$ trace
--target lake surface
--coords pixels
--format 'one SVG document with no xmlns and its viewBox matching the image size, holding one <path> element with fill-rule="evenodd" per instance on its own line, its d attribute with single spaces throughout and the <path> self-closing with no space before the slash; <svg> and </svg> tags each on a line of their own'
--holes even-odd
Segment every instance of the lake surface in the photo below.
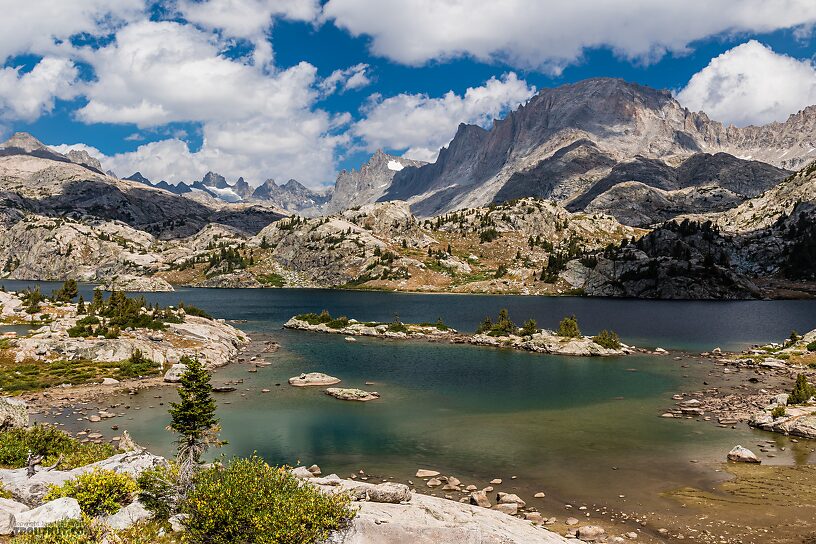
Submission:
<svg viewBox="0 0 816 544">
<path fill-rule="evenodd" d="M 203 308 L 217 317 L 244 321 L 237 326 L 280 342 L 281 349 L 265 357 L 273 364 L 250 374 L 248 365 L 236 364 L 216 371 L 214 383 L 243 378 L 239 391 L 217 396 L 227 455 L 249 455 L 255 452 L 274 463 L 314 463 L 345 476 L 360 469 L 381 476 L 410 479 L 418 467 L 433 468 L 479 486 L 496 477 L 505 479 L 526 498 L 542 489 L 554 503 L 605 503 L 621 509 L 650 508 L 665 502 L 660 493 L 688 484 L 707 489 L 723 477 L 721 462 L 734 444 L 752 445 L 771 438 L 786 449 L 766 463 L 810 463 L 812 445 L 746 428 L 723 429 L 709 423 L 658 418 L 663 409 L 673 406 L 672 393 L 701 389 L 713 366 L 691 356 L 682 359 L 642 355 L 606 359 L 551 356 L 471 346 L 365 339 L 349 344 L 340 336 L 281 330 L 281 325 L 294 314 L 322 310 L 363 320 L 435 321 L 438 317 L 459 330 L 471 332 L 485 315 L 494 316 L 504 307 L 518 324 L 533 316 L 541 326 L 554 328 L 563 316 L 575 313 L 584 332 L 593 333 L 605 328 L 617 331 L 625 343 L 697 352 L 719 346 L 733 350 L 758 341 L 779 341 L 795 329 L 802 332 L 816 328 L 816 301 L 676 302 L 575 298 L 405 294 L 319 290 L 232 290 L 182 289 L 173 293 L 145 294 L 149 301 L 172 305 L 181 300 Z M 172 453 L 172 437 L 165 431 L 167 403 L 176 399 L 175 391 L 159 389 L 109 401 L 126 403 L 131 409 L 115 422 L 130 431 L 136 441 L 160 453 Z M 342 385 L 379 391 L 382 400 L 364 404 L 339 402 L 316 389 L 288 387 L 287 378 L 308 371 L 325 372 L 343 379 Z M 90 424 L 62 415 L 66 428 L 82 425 L 111 434 L 108 423 Z M 19 289 L 31 282 L 4 282 L 7 289 Z M 87 301 L 91 286 L 80 287 Z M 58 285 L 42 284 L 46 293 Z"/>
</svg>

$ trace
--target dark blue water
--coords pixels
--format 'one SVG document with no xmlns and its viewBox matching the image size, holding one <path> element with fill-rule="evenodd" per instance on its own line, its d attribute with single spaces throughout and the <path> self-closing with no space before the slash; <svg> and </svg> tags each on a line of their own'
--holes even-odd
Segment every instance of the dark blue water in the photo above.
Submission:
<svg viewBox="0 0 816 544">
<path fill-rule="evenodd" d="M 198 306 L 221 318 L 247 320 L 248 331 L 277 329 L 290 317 L 298 313 L 327 309 L 334 315 L 344 315 L 365 321 L 390 321 L 397 315 L 405 322 L 435 321 L 438 317 L 461 331 L 473 331 L 484 316 L 496 316 L 500 309 L 508 308 L 512 319 L 519 324 L 532 317 L 541 327 L 554 328 L 565 315 L 576 315 L 584 333 L 594 333 L 602 329 L 613 329 L 627 342 L 645 346 L 695 350 L 708 350 L 717 346 L 734 349 L 756 342 L 776 341 L 788 336 L 793 329 L 802 332 L 816 328 L 816 300 L 740 301 L 661 301 L 573 297 L 527 297 L 523 296 L 418 294 L 307 289 L 271 289 L 259 290 L 182 288 L 175 292 L 144 294 L 149 301 L 175 305 L 181 300 Z M 3 280 L 0 284 L 15 291 L 38 283 L 45 293 L 61 285 L 55 282 L 32 282 Z M 92 295 L 92 285 L 82 285 L 80 289 L 87 301 Z"/>
</svg>

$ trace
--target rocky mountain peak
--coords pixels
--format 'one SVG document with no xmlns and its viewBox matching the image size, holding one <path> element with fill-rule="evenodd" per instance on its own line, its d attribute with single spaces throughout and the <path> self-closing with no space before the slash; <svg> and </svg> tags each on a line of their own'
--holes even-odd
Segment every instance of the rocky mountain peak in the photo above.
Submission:
<svg viewBox="0 0 816 544">
<path fill-rule="evenodd" d="M 202 179 L 201 183 L 205 186 L 220 189 L 226 189 L 230 187 L 225 178 L 225 177 L 219 174 L 209 171 L 205 175 Z"/>
<path fill-rule="evenodd" d="M 251 186 L 245 181 L 243 177 L 239 177 L 235 184 L 232 187 L 234 192 L 243 198 L 249 198 L 253 193 Z"/>
<path fill-rule="evenodd" d="M 148 185 L 152 185 L 151 184 L 150 180 L 144 176 L 138 171 L 127 177 L 123 179 Z"/>
<path fill-rule="evenodd" d="M 51 150 L 41 142 L 29 133 L 23 132 L 16 132 L 7 141 L 0 144 L 0 149 L 16 149 L 26 153 L 30 153 L 39 150 Z"/>
<path fill-rule="evenodd" d="M 87 167 L 102 172 L 102 165 L 100 161 L 94 157 L 93 157 L 85 150 L 80 150 L 72 149 L 67 154 L 68 158 L 73 162 Z"/>
</svg>

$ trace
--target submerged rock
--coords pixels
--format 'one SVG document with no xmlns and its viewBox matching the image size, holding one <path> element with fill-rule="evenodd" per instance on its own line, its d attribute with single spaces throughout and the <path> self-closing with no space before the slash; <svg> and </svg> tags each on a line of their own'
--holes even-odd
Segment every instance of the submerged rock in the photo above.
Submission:
<svg viewBox="0 0 816 544">
<path fill-rule="evenodd" d="M 332 388 L 326 389 L 326 394 L 341 400 L 352 401 L 366 402 L 379 399 L 380 395 L 376 392 L 369 392 L 358 389 Z"/>
<path fill-rule="evenodd" d="M 299 387 L 312 386 L 324 386 L 333 385 L 341 382 L 341 380 L 335 377 L 319 372 L 311 372 L 309 373 L 304 373 L 289 379 L 288 383 L 293 386 Z"/>
</svg>

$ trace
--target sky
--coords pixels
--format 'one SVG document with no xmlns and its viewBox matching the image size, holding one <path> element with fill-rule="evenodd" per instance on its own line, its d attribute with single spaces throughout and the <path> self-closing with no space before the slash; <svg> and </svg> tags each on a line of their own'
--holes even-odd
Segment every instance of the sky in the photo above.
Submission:
<svg viewBox="0 0 816 544">
<path fill-rule="evenodd" d="M 25 130 L 56 150 L 84 149 L 122 178 L 138 171 L 153 181 L 189 182 L 201 179 L 208 170 L 220 173 L 233 183 L 240 175 L 255 186 L 270 178 L 282 183 L 293 177 L 313 189 L 330 186 L 341 169 L 358 168 L 377 149 L 414 159 L 433 161 L 463 122 L 489 126 L 542 89 L 593 77 L 614 77 L 672 91 L 681 104 L 693 111 L 705 111 L 712 119 L 741 126 L 780 121 L 816 101 L 816 2 L 809 0 L 419 0 L 0 0 L 0 138 Z"/>
</svg>

